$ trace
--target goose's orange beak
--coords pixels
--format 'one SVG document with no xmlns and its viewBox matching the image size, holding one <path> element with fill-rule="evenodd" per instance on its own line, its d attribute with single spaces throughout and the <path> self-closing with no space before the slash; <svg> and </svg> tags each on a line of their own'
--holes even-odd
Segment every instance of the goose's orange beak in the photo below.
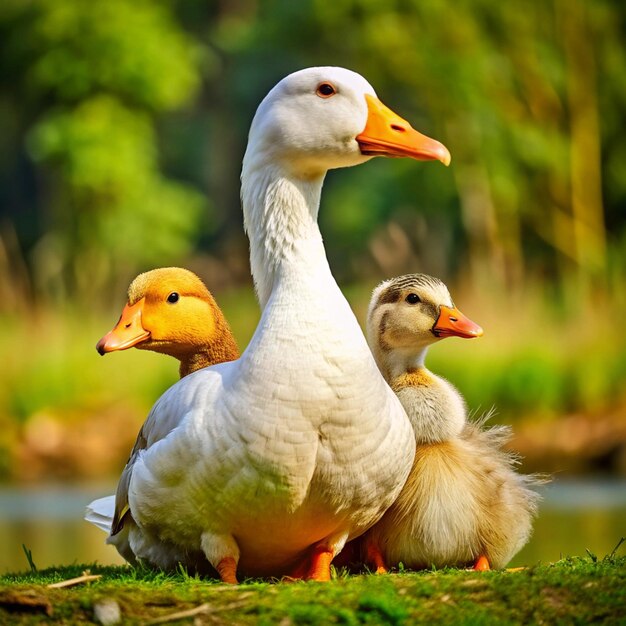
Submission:
<svg viewBox="0 0 626 626">
<path fill-rule="evenodd" d="M 483 335 L 483 329 L 463 314 L 456 308 L 451 308 L 441 304 L 439 316 L 432 329 L 435 336 L 442 338 L 453 336 L 464 338 L 475 338 Z"/>
<path fill-rule="evenodd" d="M 150 332 L 145 330 L 142 324 L 141 318 L 145 299 L 141 298 L 138 302 L 131 306 L 127 304 L 124 308 L 121 316 L 115 327 L 108 333 L 99 340 L 96 346 L 97 351 L 102 355 L 108 352 L 127 349 L 136 345 L 150 338 Z"/>
<path fill-rule="evenodd" d="M 443 144 L 420 133 L 411 127 L 409 123 L 395 113 L 374 96 L 367 94 L 365 96 L 368 108 L 368 116 L 365 128 L 356 138 L 362 154 L 374 156 L 403 157 L 408 157 L 420 160 L 439 160 L 446 166 L 450 164 L 451 158 L 449 151 Z"/>
</svg>

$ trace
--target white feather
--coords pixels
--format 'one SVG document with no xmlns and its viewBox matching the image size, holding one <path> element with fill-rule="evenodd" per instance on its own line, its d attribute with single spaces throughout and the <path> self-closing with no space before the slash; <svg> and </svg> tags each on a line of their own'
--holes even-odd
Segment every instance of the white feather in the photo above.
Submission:
<svg viewBox="0 0 626 626">
<path fill-rule="evenodd" d="M 115 496 L 107 496 L 91 502 L 86 508 L 85 520 L 95 525 L 108 534 L 111 532 L 111 526 L 113 519 L 115 507 Z"/>
</svg>

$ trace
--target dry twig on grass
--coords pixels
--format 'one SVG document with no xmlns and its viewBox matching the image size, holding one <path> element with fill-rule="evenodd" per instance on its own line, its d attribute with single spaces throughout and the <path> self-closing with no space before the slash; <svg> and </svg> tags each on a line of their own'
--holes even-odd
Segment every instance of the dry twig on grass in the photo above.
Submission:
<svg viewBox="0 0 626 626">
<path fill-rule="evenodd" d="M 99 575 L 91 575 L 89 571 L 85 571 L 81 576 L 74 578 L 47 585 L 47 588 L 54 589 L 70 587 L 99 579 L 103 576 Z"/>
</svg>

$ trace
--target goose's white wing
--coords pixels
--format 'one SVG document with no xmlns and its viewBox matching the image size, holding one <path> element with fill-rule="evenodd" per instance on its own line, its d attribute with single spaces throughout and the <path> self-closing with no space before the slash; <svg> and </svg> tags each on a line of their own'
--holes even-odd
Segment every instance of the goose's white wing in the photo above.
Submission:
<svg viewBox="0 0 626 626">
<path fill-rule="evenodd" d="M 88 505 L 84 519 L 108 533 L 117 534 L 123 527 L 125 518 L 130 514 L 128 490 L 135 464 L 142 454 L 153 445 L 167 437 L 172 431 L 178 427 L 185 416 L 179 405 L 194 394 L 194 384 L 189 386 L 193 389 L 186 394 L 179 389 L 180 386 L 184 387 L 183 382 L 187 382 L 194 377 L 190 375 L 174 385 L 165 392 L 154 405 L 139 432 L 128 461 L 121 475 L 115 495 L 107 496 L 94 501 Z M 208 380 L 206 385 L 210 388 L 212 379 L 214 384 L 219 384 L 223 371 L 232 368 L 233 363 L 229 362 L 214 367 L 217 371 L 212 374 L 206 374 Z"/>
<path fill-rule="evenodd" d="M 115 509 L 115 496 L 111 495 L 96 500 L 92 502 L 86 507 L 85 520 L 93 524 L 108 534 L 110 533 Z"/>
</svg>

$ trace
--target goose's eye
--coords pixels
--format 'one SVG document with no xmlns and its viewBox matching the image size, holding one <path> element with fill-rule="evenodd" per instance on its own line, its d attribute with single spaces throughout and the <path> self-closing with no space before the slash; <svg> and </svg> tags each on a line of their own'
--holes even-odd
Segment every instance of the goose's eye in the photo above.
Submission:
<svg viewBox="0 0 626 626">
<path fill-rule="evenodd" d="M 416 304 L 420 302 L 421 301 L 418 295 L 414 293 L 410 293 L 406 296 L 405 301 L 410 304 Z"/>
<path fill-rule="evenodd" d="M 167 298 L 167 302 L 172 303 L 172 304 L 178 302 L 180 296 L 179 295 L 177 292 L 173 292 L 169 294 Z"/>
<path fill-rule="evenodd" d="M 328 98 L 336 94 L 336 90 L 334 86 L 330 83 L 324 82 L 317 86 L 316 93 L 319 97 Z"/>
</svg>

